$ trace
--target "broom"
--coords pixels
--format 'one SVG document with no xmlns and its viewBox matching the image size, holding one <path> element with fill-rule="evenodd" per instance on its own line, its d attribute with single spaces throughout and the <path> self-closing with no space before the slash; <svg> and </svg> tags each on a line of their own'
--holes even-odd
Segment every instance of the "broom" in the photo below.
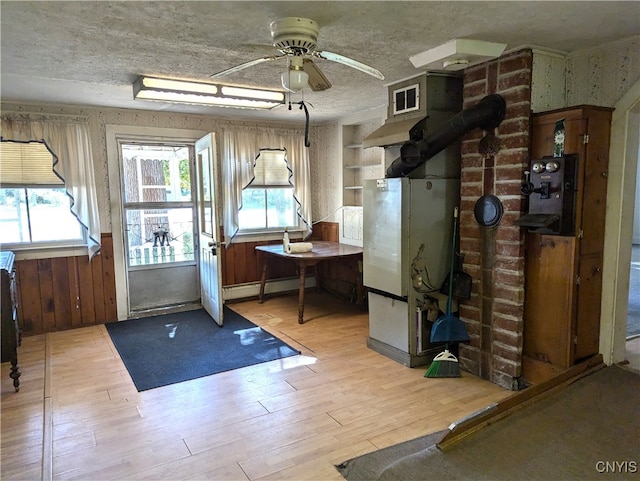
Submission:
<svg viewBox="0 0 640 481">
<path fill-rule="evenodd" d="M 433 360 L 423 377 L 430 378 L 451 378 L 462 377 L 460 371 L 458 359 L 448 350 L 448 344 L 447 344 L 444 351 L 437 355 Z"/>
<path fill-rule="evenodd" d="M 424 376 L 428 378 L 444 378 L 461 377 L 458 360 L 448 349 L 448 342 L 453 341 L 464 341 L 469 339 L 464 323 L 459 319 L 451 314 L 451 305 L 453 294 L 453 283 L 455 252 L 458 212 L 458 208 L 454 207 L 453 241 L 451 261 L 449 277 L 449 289 L 447 302 L 446 315 L 437 319 L 432 328 L 431 338 L 431 342 L 446 341 L 445 350 L 434 358 Z"/>
</svg>

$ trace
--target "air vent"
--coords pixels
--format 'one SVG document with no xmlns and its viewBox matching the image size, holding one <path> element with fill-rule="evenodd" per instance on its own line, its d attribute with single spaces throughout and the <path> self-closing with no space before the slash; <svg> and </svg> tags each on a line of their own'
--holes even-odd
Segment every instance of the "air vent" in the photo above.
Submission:
<svg viewBox="0 0 640 481">
<path fill-rule="evenodd" d="M 410 86 L 398 89 L 393 91 L 393 114 L 395 115 L 414 111 L 419 109 L 419 84 L 415 84 Z"/>
<path fill-rule="evenodd" d="M 316 45 L 315 41 L 312 39 L 303 39 L 299 37 L 285 37 L 283 38 L 274 39 L 274 46 L 279 50 L 298 50 L 302 51 L 306 53 L 315 49 Z"/>
</svg>

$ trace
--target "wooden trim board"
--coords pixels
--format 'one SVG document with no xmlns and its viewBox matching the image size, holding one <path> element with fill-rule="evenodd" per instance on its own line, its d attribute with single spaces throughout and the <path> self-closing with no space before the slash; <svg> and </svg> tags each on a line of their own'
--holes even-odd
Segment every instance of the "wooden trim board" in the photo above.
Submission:
<svg viewBox="0 0 640 481">
<path fill-rule="evenodd" d="M 438 449 L 444 451 L 485 426 L 509 415 L 524 407 L 565 388 L 579 379 L 607 366 L 603 362 L 601 353 L 590 358 L 570 368 L 548 381 L 529 387 L 460 420 L 450 425 L 448 433 L 437 444 Z"/>
</svg>

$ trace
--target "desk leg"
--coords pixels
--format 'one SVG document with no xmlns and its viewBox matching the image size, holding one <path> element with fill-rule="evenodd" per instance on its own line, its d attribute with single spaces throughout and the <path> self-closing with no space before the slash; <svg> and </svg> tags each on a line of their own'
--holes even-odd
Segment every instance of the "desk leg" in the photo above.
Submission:
<svg viewBox="0 0 640 481">
<path fill-rule="evenodd" d="M 263 303 L 264 301 L 264 293 L 268 267 L 268 262 L 266 256 L 264 256 L 263 265 L 260 288 L 259 297 L 259 303 Z"/>
<path fill-rule="evenodd" d="M 15 391 L 16 392 L 20 391 L 19 390 L 20 383 L 19 379 L 21 375 L 17 363 L 17 358 L 13 359 L 11 359 L 11 363 L 10 378 L 12 378 Z"/>
<path fill-rule="evenodd" d="M 298 322 L 299 324 L 303 324 L 304 308 L 305 284 L 305 276 L 306 266 L 303 262 L 299 266 L 299 302 L 298 311 L 299 309 Z"/>
<path fill-rule="evenodd" d="M 316 289 L 317 293 L 322 291 L 321 286 L 322 282 L 320 270 L 320 263 L 316 263 L 314 267 L 315 271 L 316 285 Z"/>
</svg>

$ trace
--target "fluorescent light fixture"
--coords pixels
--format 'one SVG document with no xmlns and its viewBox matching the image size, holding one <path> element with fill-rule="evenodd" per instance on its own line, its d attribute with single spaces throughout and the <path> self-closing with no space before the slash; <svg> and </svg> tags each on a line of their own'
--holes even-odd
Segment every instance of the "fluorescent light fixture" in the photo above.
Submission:
<svg viewBox="0 0 640 481">
<path fill-rule="evenodd" d="M 285 103 L 285 94 L 280 91 L 230 86 L 217 84 L 147 77 L 140 76 L 133 85 L 134 99 L 138 99 L 178 103 L 252 109 L 270 109 Z"/>
</svg>

